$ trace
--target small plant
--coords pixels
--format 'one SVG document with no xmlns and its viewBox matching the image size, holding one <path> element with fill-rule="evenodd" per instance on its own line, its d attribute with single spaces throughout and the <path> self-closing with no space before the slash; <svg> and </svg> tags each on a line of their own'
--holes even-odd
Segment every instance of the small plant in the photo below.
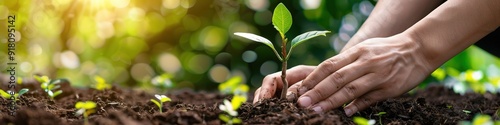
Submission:
<svg viewBox="0 0 500 125">
<path fill-rule="evenodd" d="M 292 39 L 290 48 L 287 53 L 287 47 L 288 39 L 284 36 L 291 27 L 292 23 L 292 18 L 291 14 L 284 4 L 280 3 L 274 10 L 272 20 L 274 27 L 279 33 L 281 37 L 281 57 L 278 53 L 274 47 L 273 43 L 269 40 L 261 36 L 250 33 L 244 33 L 238 32 L 234 33 L 235 35 L 254 41 L 263 43 L 271 48 L 275 54 L 279 59 L 282 63 L 282 71 L 281 78 L 284 85 L 281 92 L 281 98 L 285 98 L 286 94 L 286 91 L 288 87 L 288 82 L 286 81 L 286 77 L 287 61 L 289 58 L 293 49 L 298 45 L 303 42 L 315 37 L 322 36 L 326 36 L 327 33 L 330 33 L 330 31 L 310 31 L 299 35 L 293 39 Z"/>
<path fill-rule="evenodd" d="M 228 101 L 226 98 L 223 102 L 223 104 L 219 105 L 219 109 L 225 112 L 227 114 L 220 114 L 218 118 L 230 125 L 234 124 L 238 124 L 242 123 L 242 120 L 238 118 L 237 119 L 238 114 L 237 110 L 242 104 L 242 103 L 246 101 L 246 97 L 237 95 L 235 95 L 230 103 L 229 99 Z"/>
<path fill-rule="evenodd" d="M 13 96 L 10 94 L 13 92 L 9 90 L 7 91 L 5 91 L 1 89 L 0 90 L 0 95 L 5 99 L 9 99 Z M 29 91 L 29 89 L 25 88 L 22 89 L 18 91 L 20 92 L 14 94 L 14 100 L 18 100 L 19 97 Z"/>
<path fill-rule="evenodd" d="M 112 86 L 105 81 L 104 78 L 103 78 L 99 76 L 95 76 L 94 79 L 96 82 L 96 84 L 94 86 L 95 89 L 101 91 L 106 89 L 110 89 Z"/>
<path fill-rule="evenodd" d="M 472 111 L 466 110 L 462 110 L 465 114 L 469 115 L 471 112 Z"/>
<path fill-rule="evenodd" d="M 249 90 L 249 86 L 245 84 L 242 83 L 242 78 L 237 76 L 233 77 L 232 77 L 228 80 L 222 83 L 218 86 L 219 91 L 223 93 L 224 94 L 244 95 L 246 95 Z"/>
<path fill-rule="evenodd" d="M 48 95 L 51 99 L 53 99 L 57 96 L 61 94 L 62 94 L 63 91 L 61 90 L 57 90 L 57 91 L 55 90 L 60 88 L 60 85 L 59 85 L 62 81 L 66 81 L 64 79 L 60 79 L 52 80 L 50 79 L 46 76 L 34 76 L 34 77 L 37 81 L 41 83 L 41 87 Z"/>
<path fill-rule="evenodd" d="M 162 113 L 162 109 L 164 101 L 165 102 L 170 101 L 172 100 L 168 97 L 164 95 L 158 95 L 156 94 L 155 96 L 158 100 L 159 101 L 152 99 L 150 101 L 156 104 L 159 108 L 160 113 Z"/>
<path fill-rule="evenodd" d="M 369 119 L 369 120 L 362 117 L 354 117 L 353 120 L 355 124 L 360 125 L 373 125 L 377 122 L 373 119 Z"/>
<path fill-rule="evenodd" d="M 385 112 L 380 112 L 376 114 L 375 115 L 379 117 L 379 124 L 382 125 L 382 123 L 381 119 L 382 115 L 385 115 L 387 113 Z"/>
<path fill-rule="evenodd" d="M 87 125 L 88 123 L 88 116 L 93 113 L 95 112 L 95 107 L 98 105 L 94 102 L 92 101 L 88 101 L 82 102 L 80 101 L 75 104 L 75 108 L 79 110 L 76 113 L 77 117 L 78 116 L 83 114 L 84 120 L 84 124 Z"/>
<path fill-rule="evenodd" d="M 500 121 L 495 121 L 490 117 L 492 116 L 482 114 L 478 114 L 473 118 L 472 122 L 470 121 L 461 121 L 460 120 L 459 125 L 500 125 Z"/>
<path fill-rule="evenodd" d="M 163 91 L 169 88 L 172 88 L 174 85 L 172 81 L 171 82 L 172 75 L 165 73 L 164 74 L 157 76 L 152 79 L 151 80 L 152 85 L 153 85 L 157 88 L 161 89 Z"/>
</svg>

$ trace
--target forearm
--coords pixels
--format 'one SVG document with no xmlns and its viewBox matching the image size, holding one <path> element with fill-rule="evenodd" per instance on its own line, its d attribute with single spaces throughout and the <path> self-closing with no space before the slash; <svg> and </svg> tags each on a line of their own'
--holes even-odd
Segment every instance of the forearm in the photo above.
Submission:
<svg viewBox="0 0 500 125">
<path fill-rule="evenodd" d="M 354 36 L 353 36 L 342 50 L 343 51 L 367 39 L 377 37 L 386 37 L 394 35 L 402 32 L 411 26 L 424 17 L 443 2 L 443 0 L 379 0 L 367 20 L 363 24 Z"/>
<path fill-rule="evenodd" d="M 426 67 L 431 70 L 436 68 L 486 35 L 500 26 L 500 0 L 479 0 L 475 1 L 463 0 L 449 0 L 437 8 L 427 16 L 404 32 L 402 33 L 411 37 L 419 43 L 422 49 L 423 57 L 428 63 L 429 67 Z"/>
</svg>

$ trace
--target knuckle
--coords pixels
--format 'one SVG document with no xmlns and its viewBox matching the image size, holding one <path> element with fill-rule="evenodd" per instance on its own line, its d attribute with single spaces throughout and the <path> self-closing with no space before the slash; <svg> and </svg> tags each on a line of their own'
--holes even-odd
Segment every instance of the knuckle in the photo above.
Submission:
<svg viewBox="0 0 500 125">
<path fill-rule="evenodd" d="M 315 88 L 314 88 L 310 91 L 312 92 L 312 96 L 310 96 L 312 100 L 314 98 L 322 100 L 323 99 L 327 97 L 326 92 L 326 91 L 319 90 Z"/>
<path fill-rule="evenodd" d="M 349 99 L 347 100 L 351 99 L 354 99 L 356 94 L 357 91 L 358 93 L 358 87 L 354 85 L 346 85 L 343 90 L 344 90 L 345 95 L 346 95 L 345 97 Z"/>
<path fill-rule="evenodd" d="M 335 72 L 331 74 L 331 78 L 334 84 L 344 84 L 345 80 L 344 79 L 343 73 L 337 72 Z"/>
</svg>

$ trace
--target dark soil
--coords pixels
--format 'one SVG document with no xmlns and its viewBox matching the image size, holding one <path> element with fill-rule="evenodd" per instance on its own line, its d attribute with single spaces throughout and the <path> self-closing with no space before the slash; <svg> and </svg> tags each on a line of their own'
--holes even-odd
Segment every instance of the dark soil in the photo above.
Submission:
<svg viewBox="0 0 500 125">
<path fill-rule="evenodd" d="M 147 125 L 170 124 L 225 124 L 217 118 L 222 113 L 217 106 L 222 103 L 223 99 L 231 97 L 214 92 L 195 92 L 188 89 L 164 93 L 173 100 L 164 104 L 161 114 L 155 104 L 149 101 L 154 98 L 154 94 L 139 90 L 126 89 L 115 87 L 109 90 L 99 91 L 92 89 L 76 89 L 71 87 L 66 82 L 62 87 L 64 93 L 53 100 L 49 99 L 47 95 L 36 85 L 18 85 L 17 88 L 29 88 L 30 90 L 17 101 L 17 114 L 13 116 L 8 116 L 9 101 L 0 97 L 0 124 L 13 123 L 17 125 L 40 124 L 40 125 L 83 124 L 83 116 L 75 116 L 74 104 L 78 101 L 93 101 L 98 104 L 96 113 L 89 116 L 90 124 L 111 125 Z M 480 113 L 491 115 L 495 120 L 499 119 L 495 112 L 500 107 L 500 99 L 498 94 L 467 94 L 463 96 L 455 94 L 451 90 L 438 86 L 434 86 L 424 90 L 417 91 L 413 94 L 407 94 L 397 98 L 380 102 L 361 112 L 354 115 L 372 119 L 381 119 L 384 124 L 455 124 L 463 120 L 471 120 L 475 114 Z M 295 103 L 273 99 L 256 104 L 246 103 L 238 110 L 240 119 L 246 124 L 354 124 L 351 117 L 346 117 L 341 109 L 336 109 L 321 114 L 305 109 L 297 108 Z M 387 112 L 380 117 L 375 115 L 380 112 Z M 464 110 L 472 112 L 467 114 Z"/>
</svg>

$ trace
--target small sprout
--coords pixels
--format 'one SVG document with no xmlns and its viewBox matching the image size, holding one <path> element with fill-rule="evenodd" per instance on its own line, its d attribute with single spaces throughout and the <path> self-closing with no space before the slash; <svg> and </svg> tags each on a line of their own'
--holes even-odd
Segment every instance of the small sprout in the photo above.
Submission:
<svg viewBox="0 0 500 125">
<path fill-rule="evenodd" d="M 467 110 L 462 110 L 463 112 L 467 114 L 467 115 L 471 113 L 471 111 Z"/>
<path fill-rule="evenodd" d="M 150 101 L 156 104 L 159 108 L 160 113 L 162 113 L 162 109 L 164 101 L 165 102 L 170 101 L 172 100 L 168 97 L 164 95 L 159 95 L 155 94 L 155 96 L 158 100 L 159 101 L 152 99 Z"/>
<path fill-rule="evenodd" d="M 278 52 L 271 41 L 261 36 L 255 34 L 249 33 L 237 32 L 233 34 L 253 41 L 262 43 L 270 47 L 276 56 L 282 63 L 282 72 L 281 76 L 283 84 L 282 91 L 280 98 L 285 98 L 288 87 L 288 83 L 286 79 L 287 60 L 288 60 L 295 47 L 300 44 L 310 39 L 320 36 L 326 36 L 327 33 L 330 33 L 330 31 L 310 31 L 299 35 L 292 39 L 290 43 L 288 51 L 287 52 L 288 45 L 287 47 L 288 38 L 286 38 L 286 34 L 292 25 L 292 16 L 290 12 L 283 3 L 279 3 L 275 8 L 273 12 L 272 19 L 272 23 L 275 29 L 277 30 L 281 37 L 281 56 Z"/>
<path fill-rule="evenodd" d="M 371 119 L 369 120 L 362 117 L 354 117 L 353 120 L 355 124 L 360 125 L 373 125 L 377 122 L 373 119 Z"/>
<path fill-rule="evenodd" d="M 242 122 L 241 119 L 237 118 L 238 114 L 237 110 L 241 105 L 242 103 L 240 102 L 242 98 L 239 99 L 235 98 L 233 98 L 232 102 L 226 99 L 223 102 L 223 104 L 219 105 L 219 109 L 225 112 L 227 114 L 220 114 L 218 118 L 230 125 L 234 124 L 238 124 Z M 243 100 L 245 100 L 247 99 L 244 97 L 242 97 L 246 99 Z M 236 95 L 235 97 L 237 97 Z"/>
<path fill-rule="evenodd" d="M 169 89 L 167 88 L 172 88 L 174 85 L 172 81 L 171 82 L 172 75 L 164 73 L 164 74 L 157 76 L 152 79 L 151 78 L 151 83 L 156 87 L 162 90 Z"/>
<path fill-rule="evenodd" d="M 500 123 L 500 121 L 495 121 L 488 115 L 478 114 L 473 118 L 472 122 L 470 121 L 461 121 L 460 120 L 459 125 L 499 125 Z"/>
<path fill-rule="evenodd" d="M 83 114 L 84 120 L 84 124 L 87 125 L 88 123 L 88 116 L 96 111 L 95 110 L 95 109 L 97 105 L 96 103 L 92 101 L 89 101 L 83 102 L 80 101 L 75 104 L 75 108 L 79 110 L 76 113 L 77 117 L 78 116 Z"/>
<path fill-rule="evenodd" d="M 229 94 L 242 95 L 246 95 L 246 94 L 249 90 L 249 89 L 248 85 L 242 83 L 242 78 L 238 76 L 236 76 L 231 78 L 225 82 L 221 83 L 218 87 L 219 91 L 220 91 L 224 94 Z"/>
<path fill-rule="evenodd" d="M 452 105 L 447 105 L 445 106 L 449 109 L 453 108 Z"/>
<path fill-rule="evenodd" d="M 11 96 L 12 91 L 8 90 L 9 91 L 5 91 L 1 89 L 0 90 L 0 95 L 5 99 L 11 99 L 12 95 Z M 19 97 L 29 91 L 29 89 L 25 88 L 22 89 L 18 91 L 20 92 L 14 94 L 14 100 L 18 100 Z"/>
<path fill-rule="evenodd" d="M 96 82 L 95 86 L 94 87 L 95 89 L 101 91 L 106 89 L 110 89 L 112 86 L 105 81 L 104 78 L 103 78 L 99 76 L 95 76 L 94 79 Z"/>
<path fill-rule="evenodd" d="M 382 123 L 381 119 L 382 115 L 388 114 L 385 112 L 379 112 L 376 114 L 375 115 L 379 117 L 379 124 L 382 125 Z"/>
<path fill-rule="evenodd" d="M 60 90 L 55 91 L 55 90 L 60 88 L 60 86 L 59 84 L 63 82 L 61 81 L 65 81 L 65 79 L 61 79 L 51 80 L 46 76 L 37 76 L 35 75 L 34 77 L 37 81 L 41 83 L 41 87 L 48 95 L 51 99 L 53 99 L 57 96 L 61 94 L 64 91 Z"/>
</svg>

